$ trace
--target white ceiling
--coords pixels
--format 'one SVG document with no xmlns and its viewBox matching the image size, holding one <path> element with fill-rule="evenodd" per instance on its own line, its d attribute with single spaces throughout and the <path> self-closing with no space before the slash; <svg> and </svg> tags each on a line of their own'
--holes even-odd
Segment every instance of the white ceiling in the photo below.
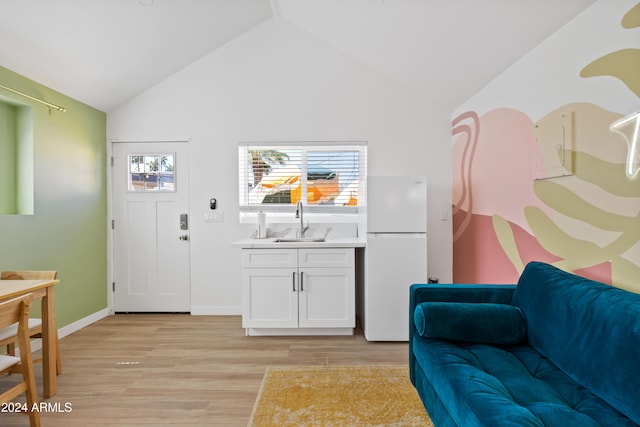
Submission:
<svg viewBox="0 0 640 427">
<path fill-rule="evenodd" d="M 287 20 L 399 82 L 423 92 L 433 100 L 454 108 L 478 91 L 524 54 L 588 7 L 592 0 L 264 0 L 0 0 L 0 65 L 99 109 L 107 112 L 186 66 L 271 17 Z"/>
</svg>

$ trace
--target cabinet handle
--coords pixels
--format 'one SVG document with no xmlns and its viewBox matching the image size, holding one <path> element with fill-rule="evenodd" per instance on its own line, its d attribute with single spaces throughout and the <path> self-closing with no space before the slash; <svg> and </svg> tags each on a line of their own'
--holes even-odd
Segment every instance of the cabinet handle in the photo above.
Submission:
<svg viewBox="0 0 640 427">
<path fill-rule="evenodd" d="M 296 292 L 295 279 L 296 273 L 295 270 L 292 274 L 292 282 L 293 292 Z"/>
<path fill-rule="evenodd" d="M 301 272 L 300 273 L 300 291 L 302 292 L 304 291 L 303 284 L 303 274 L 305 273 Z"/>
</svg>

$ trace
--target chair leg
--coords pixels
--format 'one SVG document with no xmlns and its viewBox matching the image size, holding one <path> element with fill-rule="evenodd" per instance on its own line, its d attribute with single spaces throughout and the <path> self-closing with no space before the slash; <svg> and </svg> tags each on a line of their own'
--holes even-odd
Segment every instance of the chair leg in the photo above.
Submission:
<svg viewBox="0 0 640 427">
<path fill-rule="evenodd" d="M 37 395 L 35 389 L 35 382 L 32 389 L 31 386 L 26 392 L 26 399 L 29 411 L 28 414 L 31 427 L 41 427 L 40 418 L 40 414 L 38 408 L 33 407 L 38 405 Z"/>
<path fill-rule="evenodd" d="M 59 341 L 58 332 L 56 329 L 55 333 L 56 351 L 56 375 L 61 375 L 62 373 L 62 368 L 60 352 L 60 348 Z M 32 335 L 31 338 L 38 338 L 42 339 L 42 333 L 39 333 Z M 40 363 L 44 360 L 41 356 L 40 358 L 34 359 L 34 363 Z"/>
<path fill-rule="evenodd" d="M 31 427 L 41 427 L 39 408 L 37 407 L 39 403 L 37 393 L 35 379 L 33 372 L 33 364 L 30 360 L 26 365 L 21 367 L 23 378 L 26 383 L 25 395 L 28 408 L 28 414 Z"/>
</svg>

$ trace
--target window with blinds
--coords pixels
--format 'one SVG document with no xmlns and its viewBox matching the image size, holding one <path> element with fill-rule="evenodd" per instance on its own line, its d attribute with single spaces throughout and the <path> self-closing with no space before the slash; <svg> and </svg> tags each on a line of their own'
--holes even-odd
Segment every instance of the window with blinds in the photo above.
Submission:
<svg viewBox="0 0 640 427">
<path fill-rule="evenodd" d="M 365 194 L 364 187 L 366 172 L 366 143 L 353 142 L 341 143 L 240 143 L 239 148 L 239 196 L 241 212 L 286 210 L 300 200 L 309 207 L 308 211 L 327 212 L 356 213 L 358 206 L 363 206 Z"/>
</svg>

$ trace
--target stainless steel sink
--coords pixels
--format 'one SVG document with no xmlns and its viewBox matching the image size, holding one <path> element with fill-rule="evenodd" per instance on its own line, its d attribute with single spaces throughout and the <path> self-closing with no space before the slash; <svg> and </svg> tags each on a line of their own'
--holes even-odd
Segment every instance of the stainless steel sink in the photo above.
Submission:
<svg viewBox="0 0 640 427">
<path fill-rule="evenodd" d="M 324 242 L 325 238 L 323 237 L 319 237 L 321 238 L 279 238 L 273 241 L 276 243 L 301 243 L 320 242 Z"/>
</svg>

